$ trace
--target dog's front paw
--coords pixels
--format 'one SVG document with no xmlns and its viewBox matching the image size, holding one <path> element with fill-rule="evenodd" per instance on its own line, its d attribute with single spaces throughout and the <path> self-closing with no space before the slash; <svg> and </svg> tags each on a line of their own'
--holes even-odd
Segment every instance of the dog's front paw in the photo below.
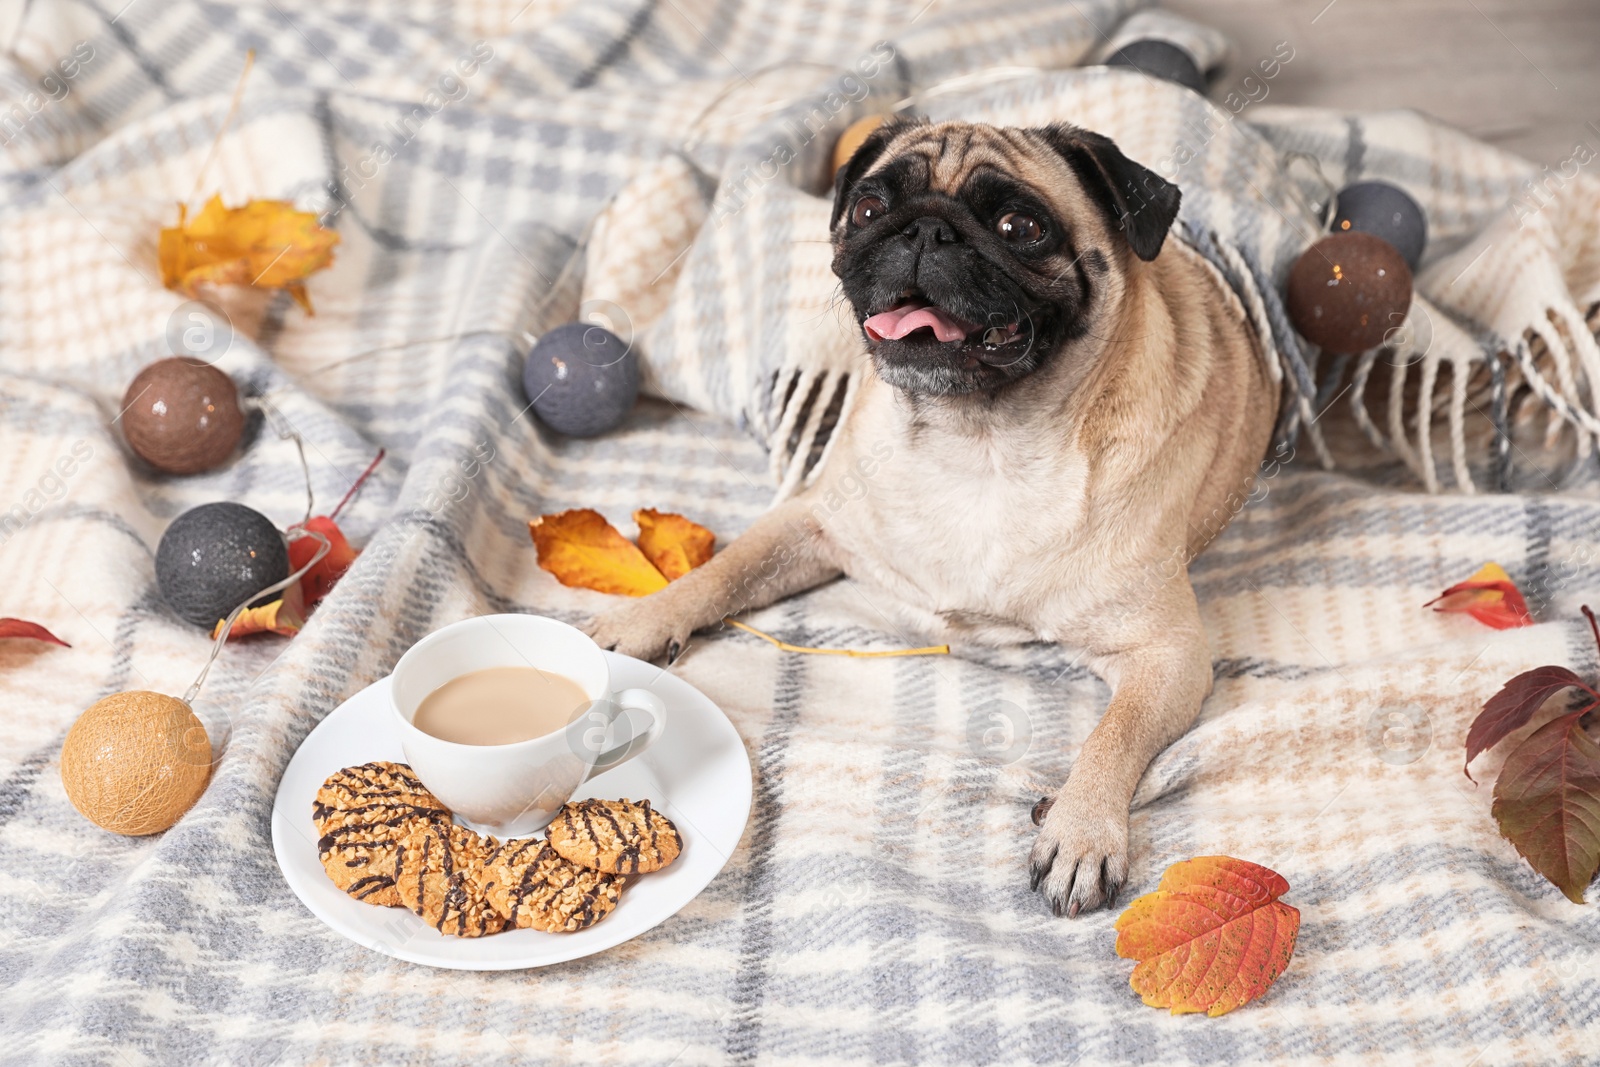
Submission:
<svg viewBox="0 0 1600 1067">
<path fill-rule="evenodd" d="M 1042 800 L 1035 808 L 1035 822 L 1043 822 L 1030 856 L 1031 888 L 1042 892 L 1055 914 L 1071 916 L 1112 903 L 1128 875 L 1128 821 L 1126 808 L 1100 799 L 1074 794 L 1070 782 L 1052 801 Z"/>
<path fill-rule="evenodd" d="M 692 628 L 683 618 L 658 599 L 659 594 L 629 601 L 603 613 L 591 621 L 584 629 L 600 647 L 645 660 L 654 660 L 664 655 L 670 665 L 687 646 Z"/>
</svg>

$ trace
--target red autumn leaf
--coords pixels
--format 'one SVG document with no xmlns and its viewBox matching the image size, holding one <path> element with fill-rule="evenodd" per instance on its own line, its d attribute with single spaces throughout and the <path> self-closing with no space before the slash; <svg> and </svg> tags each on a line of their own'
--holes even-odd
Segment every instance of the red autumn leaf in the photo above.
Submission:
<svg viewBox="0 0 1600 1067">
<path fill-rule="evenodd" d="M 359 552 L 352 548 L 333 518 L 325 516 L 315 516 L 302 523 L 304 529 L 327 537 L 331 546 L 328 552 L 300 578 L 300 582 L 306 609 L 312 608 L 331 592 L 334 585 L 354 561 Z M 297 571 L 312 559 L 322 545 L 313 537 L 301 537 L 291 542 L 288 547 L 291 573 Z"/>
<path fill-rule="evenodd" d="M 1495 786 L 1491 812 L 1503 834 L 1534 869 L 1556 885 L 1571 902 L 1583 904 L 1585 889 L 1600 868 L 1600 748 L 1579 722 L 1589 708 L 1552 719 L 1533 733 L 1508 755 Z"/>
<path fill-rule="evenodd" d="M 1504 570 L 1497 563 L 1484 564 L 1469 580 L 1450 587 L 1423 607 L 1433 606 L 1436 612 L 1468 614 L 1479 622 L 1496 629 L 1510 629 L 1534 624 L 1523 596 Z"/>
<path fill-rule="evenodd" d="M 304 599 L 302 616 L 328 595 L 359 554 L 359 550 L 352 548 L 336 521 L 338 515 L 355 496 L 385 457 L 387 451 L 381 448 L 375 457 L 356 479 L 329 515 L 309 517 L 301 526 L 305 530 L 323 535 L 329 542 L 329 551 L 303 574 L 298 584 Z M 322 544 L 314 537 L 300 537 L 290 542 L 288 547 L 291 573 L 297 572 L 315 557 Z"/>
<path fill-rule="evenodd" d="M 1502 689 L 1486 702 L 1467 734 L 1464 772 L 1471 778 L 1468 768 L 1474 758 L 1526 724 L 1537 711 L 1556 693 L 1566 688 L 1575 687 L 1583 689 L 1600 701 L 1600 694 L 1589 688 L 1578 675 L 1564 667 L 1547 665 L 1520 674 L 1507 681 Z"/>
<path fill-rule="evenodd" d="M 1583 720 L 1600 707 L 1600 693 L 1565 666 L 1543 666 L 1514 677 L 1486 703 L 1467 735 L 1467 760 L 1494 745 L 1528 722 L 1550 697 L 1572 686 L 1594 698 L 1544 724 L 1511 749 L 1495 783 L 1491 812 L 1501 832 L 1524 859 L 1575 903 L 1583 903 L 1584 891 L 1600 869 L 1600 746 L 1587 734 Z M 1586 605 L 1581 609 L 1600 648 L 1600 621 Z"/>
<path fill-rule="evenodd" d="M 1117 955 L 1138 960 L 1129 983 L 1148 1006 L 1169 1008 L 1173 1014 L 1204 1011 L 1211 1016 L 1223 1015 L 1262 995 L 1285 970 L 1293 954 L 1300 918 L 1298 910 L 1276 899 L 1290 888 L 1279 874 L 1259 865 L 1222 855 L 1182 861 L 1167 868 L 1156 891 L 1135 899 L 1115 923 Z"/>
<path fill-rule="evenodd" d="M 42 641 L 66 647 L 71 647 L 68 643 L 60 639 L 43 626 L 21 619 L 7 617 L 0 619 L 0 638 L 22 638 Z"/>
</svg>

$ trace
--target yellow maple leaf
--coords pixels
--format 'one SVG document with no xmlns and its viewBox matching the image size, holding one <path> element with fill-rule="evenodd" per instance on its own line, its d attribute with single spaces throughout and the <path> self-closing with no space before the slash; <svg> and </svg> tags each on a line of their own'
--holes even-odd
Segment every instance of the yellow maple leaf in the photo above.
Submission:
<svg viewBox="0 0 1600 1067">
<path fill-rule="evenodd" d="M 675 580 L 709 560 L 714 552 L 715 534 L 679 514 L 660 512 L 654 509 L 641 509 L 634 512 L 634 519 L 640 530 L 638 545 L 650 562 L 669 580 Z"/>
<path fill-rule="evenodd" d="M 225 208 L 220 195 L 214 195 L 191 221 L 185 205 L 180 204 L 178 225 L 160 230 L 158 258 L 164 285 L 193 299 L 200 284 L 285 288 L 308 314 L 313 314 L 303 279 L 330 264 L 341 235 L 318 224 L 316 213 L 296 210 L 292 202 L 275 200 L 252 200 L 237 208 Z"/>
<path fill-rule="evenodd" d="M 636 545 L 624 538 L 602 515 L 591 509 L 576 509 L 529 520 L 530 534 L 537 550 L 539 566 L 552 574 L 565 585 L 621 595 L 643 596 L 665 587 L 669 582 Z"/>
</svg>

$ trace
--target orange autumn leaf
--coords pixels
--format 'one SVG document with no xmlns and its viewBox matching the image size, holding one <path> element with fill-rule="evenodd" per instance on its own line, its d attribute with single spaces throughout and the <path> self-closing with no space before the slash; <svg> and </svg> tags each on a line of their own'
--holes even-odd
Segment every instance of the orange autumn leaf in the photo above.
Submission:
<svg viewBox="0 0 1600 1067">
<path fill-rule="evenodd" d="M 670 581 L 675 580 L 709 560 L 714 552 L 715 534 L 679 514 L 660 512 L 654 509 L 641 509 L 634 512 L 634 519 L 640 530 L 638 546 L 651 563 Z"/>
<path fill-rule="evenodd" d="M 1528 626 L 1534 623 L 1523 596 L 1509 576 L 1498 564 L 1491 562 L 1481 567 L 1470 579 L 1452 586 L 1423 607 L 1432 606 L 1436 612 L 1468 614 L 1479 622 L 1498 630 Z"/>
<path fill-rule="evenodd" d="M 629 596 L 643 596 L 665 587 L 668 581 L 636 545 L 626 539 L 599 513 L 591 509 L 576 509 L 532 519 L 529 523 L 530 533 L 537 550 L 539 566 L 552 574 L 564 585 Z"/>
<path fill-rule="evenodd" d="M 164 286 L 193 298 L 199 285 L 241 285 L 286 289 L 309 315 L 313 313 L 303 279 L 330 264 L 341 235 L 318 224 L 316 213 L 296 210 L 290 201 L 252 200 L 237 208 L 226 208 L 218 194 L 190 221 L 186 205 L 180 204 L 178 224 L 160 231 L 158 257 Z"/>
<path fill-rule="evenodd" d="M 1290 889 L 1285 879 L 1266 867 L 1225 856 L 1209 856 L 1176 863 L 1166 870 L 1156 891 L 1135 899 L 1115 923 L 1117 955 L 1139 961 L 1129 980 L 1146 1005 L 1169 1008 L 1173 1014 L 1204 1011 L 1211 1016 L 1223 1015 L 1262 995 L 1285 970 L 1293 953 L 1300 919 L 1298 910 L 1276 899 Z"/>
<path fill-rule="evenodd" d="M 248 607 L 238 615 L 228 633 L 230 639 L 256 633 L 270 632 L 293 637 L 304 626 L 306 611 L 300 583 L 295 583 L 287 588 L 280 598 L 264 605 Z M 219 636 L 226 620 L 222 619 L 214 626 L 211 635 L 213 641 Z"/>
<path fill-rule="evenodd" d="M 334 585 L 354 561 L 359 554 L 350 544 L 333 518 L 326 516 L 315 516 L 300 524 L 308 531 L 328 537 L 330 544 L 329 552 L 308 569 L 298 583 L 303 593 L 305 606 L 309 609 L 326 597 Z M 321 546 L 315 538 L 303 537 L 291 542 L 288 547 L 291 573 L 298 571 L 312 559 Z"/>
</svg>

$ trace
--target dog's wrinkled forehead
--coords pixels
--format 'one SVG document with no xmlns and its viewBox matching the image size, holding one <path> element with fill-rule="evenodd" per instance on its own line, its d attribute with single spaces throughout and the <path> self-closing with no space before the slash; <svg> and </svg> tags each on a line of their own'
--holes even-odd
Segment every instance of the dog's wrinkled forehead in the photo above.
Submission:
<svg viewBox="0 0 1600 1067">
<path fill-rule="evenodd" d="M 975 177 L 982 175 L 1024 183 L 1035 193 L 1067 210 L 1083 203 L 1082 194 L 1070 170 L 1052 148 L 1029 130 L 956 122 L 910 126 L 897 129 L 883 151 L 858 178 L 875 177 L 896 188 L 911 192 L 936 192 L 959 198 L 971 191 Z"/>
<path fill-rule="evenodd" d="M 931 190 L 958 196 L 973 174 L 981 170 L 988 170 L 1022 179 L 1032 176 L 1042 180 L 1051 175 L 1032 173 L 1043 170 L 1038 164 L 1041 155 L 1054 155 L 1022 129 L 1006 129 L 983 125 L 952 122 L 929 126 L 906 127 L 893 141 L 893 160 L 884 163 Z"/>
</svg>

